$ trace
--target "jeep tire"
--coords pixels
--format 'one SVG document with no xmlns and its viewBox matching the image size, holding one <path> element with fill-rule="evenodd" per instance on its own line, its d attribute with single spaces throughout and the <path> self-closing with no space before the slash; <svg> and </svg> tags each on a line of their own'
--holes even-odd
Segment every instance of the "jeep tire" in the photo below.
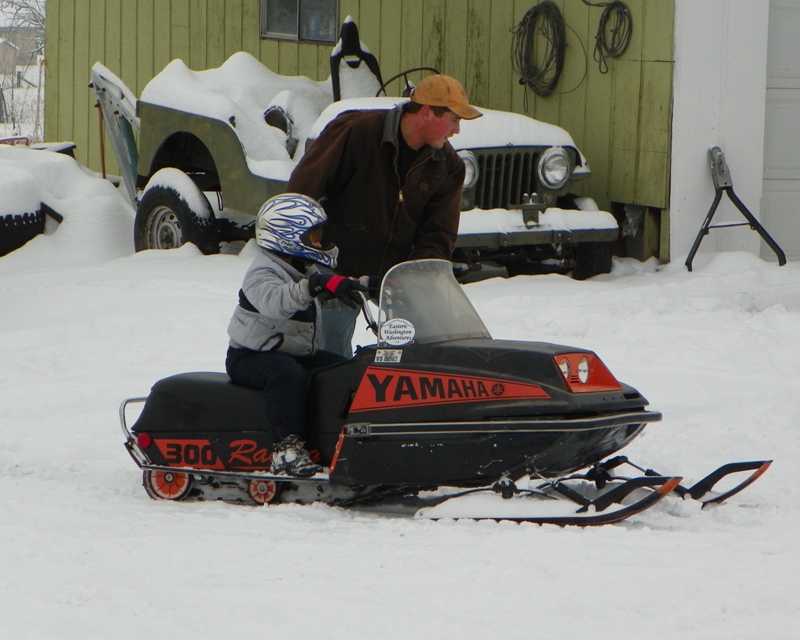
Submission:
<svg viewBox="0 0 800 640">
<path fill-rule="evenodd" d="M 200 198 L 191 199 L 202 203 L 203 211 L 193 211 L 186 199 L 174 187 L 156 185 L 146 189 L 137 209 L 134 226 L 134 242 L 136 251 L 151 249 L 172 249 L 177 248 L 188 242 L 195 244 L 202 253 L 207 255 L 219 253 L 219 240 L 216 225 L 216 220 L 205 196 L 197 189 Z"/>
<path fill-rule="evenodd" d="M 612 260 L 614 244 L 613 240 L 605 242 L 586 242 L 576 245 L 574 249 L 575 265 L 572 276 L 576 280 L 585 280 L 593 277 L 597 275 L 610 272 L 612 268 Z"/>
</svg>

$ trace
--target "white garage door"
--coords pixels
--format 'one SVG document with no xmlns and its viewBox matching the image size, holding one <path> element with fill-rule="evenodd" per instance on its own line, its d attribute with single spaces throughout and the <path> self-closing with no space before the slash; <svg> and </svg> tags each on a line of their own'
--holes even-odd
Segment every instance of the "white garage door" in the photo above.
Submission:
<svg viewBox="0 0 800 640">
<path fill-rule="evenodd" d="M 761 205 L 762 222 L 769 233 L 779 244 L 790 260 L 800 260 L 800 36 L 800 0 L 771 0 L 768 63 L 763 197 Z M 764 259 L 777 260 L 775 254 L 762 242 L 761 254 Z"/>
</svg>

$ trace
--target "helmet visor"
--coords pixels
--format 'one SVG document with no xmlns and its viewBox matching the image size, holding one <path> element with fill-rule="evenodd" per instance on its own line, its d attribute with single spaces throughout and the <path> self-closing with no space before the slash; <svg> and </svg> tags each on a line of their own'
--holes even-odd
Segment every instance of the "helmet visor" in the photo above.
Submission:
<svg viewBox="0 0 800 640">
<path fill-rule="evenodd" d="M 300 237 L 301 243 L 305 246 L 313 249 L 317 249 L 326 252 L 334 248 L 334 244 L 329 242 L 323 242 L 323 236 L 325 223 L 321 223 L 303 232 Z"/>
</svg>

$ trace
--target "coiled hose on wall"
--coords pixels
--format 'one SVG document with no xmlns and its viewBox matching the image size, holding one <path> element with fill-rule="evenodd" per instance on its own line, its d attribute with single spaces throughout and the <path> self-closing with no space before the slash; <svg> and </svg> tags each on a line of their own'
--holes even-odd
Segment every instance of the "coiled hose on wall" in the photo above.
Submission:
<svg viewBox="0 0 800 640">
<path fill-rule="evenodd" d="M 556 4 L 550 0 L 546 0 L 528 10 L 518 25 L 512 29 L 513 36 L 512 51 L 512 65 L 515 72 L 519 77 L 519 83 L 526 85 L 538 95 L 544 97 L 551 94 L 563 70 L 566 44 L 564 19 Z"/>
</svg>

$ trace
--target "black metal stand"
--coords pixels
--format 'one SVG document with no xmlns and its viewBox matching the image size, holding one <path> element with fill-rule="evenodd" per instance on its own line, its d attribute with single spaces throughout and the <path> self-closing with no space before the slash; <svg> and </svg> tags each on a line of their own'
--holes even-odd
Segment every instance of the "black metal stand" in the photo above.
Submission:
<svg viewBox="0 0 800 640">
<path fill-rule="evenodd" d="M 711 207 L 696 238 L 685 263 L 689 271 L 692 271 L 692 262 L 703 238 L 713 228 L 748 226 L 753 230 L 757 231 L 762 238 L 775 253 L 781 267 L 787 262 L 783 251 L 766 230 L 741 201 L 733 190 L 732 179 L 723 153 L 719 147 L 715 146 L 709 149 L 710 168 L 715 187 L 715 197 Z M 729 223 L 712 225 L 711 221 L 724 193 L 726 193 L 747 221 L 742 223 Z"/>
</svg>

